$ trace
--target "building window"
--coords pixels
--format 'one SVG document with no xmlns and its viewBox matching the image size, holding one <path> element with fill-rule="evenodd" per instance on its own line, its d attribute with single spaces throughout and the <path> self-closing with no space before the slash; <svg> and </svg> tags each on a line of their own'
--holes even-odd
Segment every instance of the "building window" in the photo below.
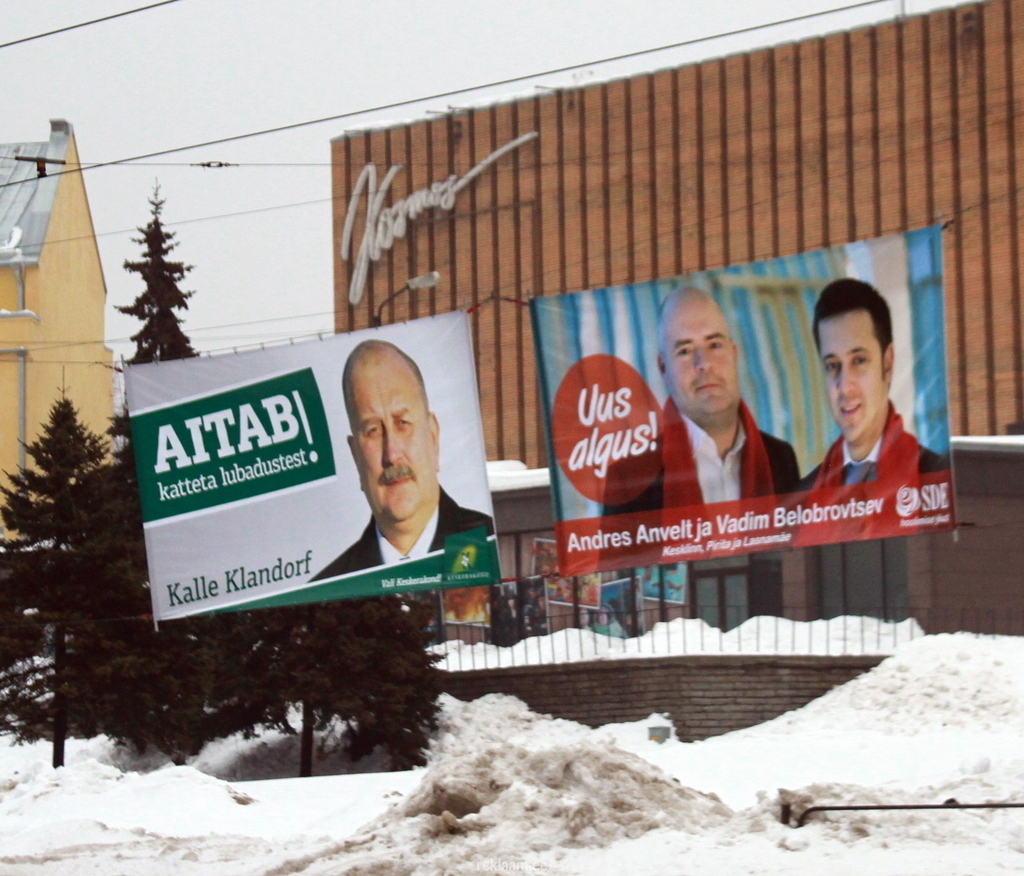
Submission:
<svg viewBox="0 0 1024 876">
<path fill-rule="evenodd" d="M 749 560 L 747 556 L 693 562 L 691 568 L 691 603 L 694 607 L 694 616 L 703 620 L 711 626 L 726 631 L 744 622 L 750 615 L 748 592 Z"/>
<path fill-rule="evenodd" d="M 817 577 L 820 617 L 827 618 L 844 615 L 867 616 L 900 622 L 909 616 L 907 580 L 907 554 L 905 541 L 902 537 L 819 546 L 816 550 L 818 565 Z"/>
</svg>

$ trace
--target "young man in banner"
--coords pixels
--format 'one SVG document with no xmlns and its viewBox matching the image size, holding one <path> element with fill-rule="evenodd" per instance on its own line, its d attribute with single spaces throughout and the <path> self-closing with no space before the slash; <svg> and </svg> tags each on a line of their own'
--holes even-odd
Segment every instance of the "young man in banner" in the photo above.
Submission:
<svg viewBox="0 0 1024 876">
<path fill-rule="evenodd" d="M 801 489 L 832 487 L 878 481 L 885 488 L 915 483 L 920 475 L 949 469 L 948 459 L 920 445 L 914 436 L 904 430 L 903 422 L 889 398 L 895 360 L 891 316 L 888 304 L 871 284 L 846 277 L 826 285 L 816 303 L 813 323 L 814 335 L 824 373 L 830 409 L 842 435 L 830 448 L 821 464 L 800 483 Z"/>
<path fill-rule="evenodd" d="M 606 514 L 658 509 L 669 509 L 787 493 L 796 488 L 800 473 L 793 448 L 786 442 L 759 430 L 751 412 L 739 395 L 738 351 L 721 308 L 709 293 L 692 287 L 683 287 L 669 294 L 660 310 L 658 364 L 669 397 L 665 404 L 662 443 L 662 472 L 649 489 L 627 505 L 604 509 Z"/>
<path fill-rule="evenodd" d="M 486 514 L 458 506 L 439 485 L 439 426 L 436 416 L 430 411 L 423 377 L 414 360 L 392 343 L 370 339 L 359 344 L 349 356 L 343 372 L 342 387 L 351 433 L 348 442 L 372 516 L 362 536 L 311 580 L 321 580 L 377 566 L 415 559 L 444 548 L 445 537 L 479 527 L 493 533 L 493 521 Z"/>
</svg>

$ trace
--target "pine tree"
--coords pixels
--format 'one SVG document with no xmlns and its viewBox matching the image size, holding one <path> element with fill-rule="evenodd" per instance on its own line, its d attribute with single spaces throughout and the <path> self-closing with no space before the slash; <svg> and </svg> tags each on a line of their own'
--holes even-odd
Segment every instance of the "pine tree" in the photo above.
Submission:
<svg viewBox="0 0 1024 876">
<path fill-rule="evenodd" d="M 159 185 L 149 200 L 153 217 L 147 226 L 138 229 L 142 237 L 131 239 L 145 247 L 142 258 L 136 261 L 126 260 L 123 266 L 126 271 L 137 273 L 145 280 L 145 289 L 130 306 L 118 306 L 116 310 L 142 320 L 142 328 L 130 338 L 137 345 L 129 364 L 141 364 L 192 357 L 197 354 L 181 327 L 181 321 L 175 311 L 187 309 L 187 301 L 194 293 L 181 291 L 177 285 L 193 267 L 180 262 L 168 261 L 166 257 L 177 245 L 174 241 L 174 234 L 164 228 L 160 217 L 165 201 L 159 197 Z M 141 511 L 139 507 L 134 453 L 131 445 L 129 419 L 126 411 L 115 414 L 110 432 L 114 445 L 115 465 L 120 477 L 122 497 L 134 513 L 129 526 L 139 535 L 136 546 L 144 569 L 144 551 L 142 547 Z"/>
<path fill-rule="evenodd" d="M 157 632 L 151 624 L 135 624 L 122 629 L 124 649 L 110 668 L 110 676 L 119 678 L 121 685 L 102 705 L 102 731 L 143 751 L 151 744 L 181 763 L 213 736 L 206 706 L 217 653 L 205 633 L 212 622 L 200 620 L 177 621 Z M 125 270 L 140 274 L 147 286 L 130 306 L 117 309 L 144 322 L 132 339 L 137 347 L 130 363 L 139 364 L 196 356 L 175 311 L 185 309 L 192 292 L 182 292 L 177 285 L 193 267 L 165 258 L 177 245 L 162 224 L 160 216 L 164 202 L 156 188 L 150 202 L 153 218 L 134 240 L 145 247 L 141 260 L 124 262 Z M 117 525 L 127 575 L 132 580 L 137 613 L 150 612 L 147 567 L 135 459 L 127 411 L 115 414 L 110 431 L 113 443 L 113 493 L 120 510 Z"/>
<path fill-rule="evenodd" d="M 125 260 L 124 270 L 140 274 L 145 282 L 145 289 L 130 306 L 118 306 L 116 310 L 141 320 L 143 324 L 139 331 L 130 338 L 137 345 L 129 364 L 141 364 L 192 357 L 197 354 L 181 327 L 181 321 L 175 311 L 187 308 L 187 299 L 195 293 L 181 291 L 177 285 L 193 267 L 180 262 L 168 262 L 166 257 L 176 246 L 173 233 L 166 231 L 160 218 L 164 202 L 160 197 L 158 185 L 150 199 L 152 218 L 148 225 L 138 229 L 142 237 L 131 239 L 145 247 L 142 258 L 136 261 Z M 132 539 L 133 559 L 141 574 L 145 575 L 145 557 L 134 453 L 131 442 L 129 418 L 125 410 L 114 415 L 110 432 L 113 441 L 114 459 L 119 494 L 129 516 L 125 523 L 126 531 Z"/>
<path fill-rule="evenodd" d="M 406 606 L 395 598 L 349 601 L 323 606 L 274 609 L 177 620 L 163 625 L 158 635 L 134 626 L 131 632 L 133 661 L 120 669 L 122 677 L 131 670 L 134 695 L 117 710 L 106 709 L 104 731 L 142 747 L 149 741 L 180 759 L 204 740 L 237 732 L 252 734 L 264 725 L 295 733 L 290 716 L 294 704 L 302 704 L 302 775 L 312 774 L 312 734 L 340 720 L 348 724 L 347 746 L 356 758 L 382 744 L 397 769 L 420 762 L 427 734 L 433 726 L 440 678 L 424 648 L 426 622 L 418 605 Z M 175 245 L 159 220 L 163 203 L 157 190 L 150 201 L 153 217 L 137 241 L 146 247 L 142 260 L 125 262 L 124 269 L 141 274 L 147 287 L 131 306 L 118 309 L 143 321 L 143 327 L 132 338 L 136 345 L 132 365 L 195 356 L 175 311 L 185 309 L 192 292 L 180 292 L 178 284 L 192 267 L 165 259 Z M 114 422 L 116 487 L 123 509 L 121 535 L 138 580 L 145 580 L 144 552 L 134 459 L 127 419 L 122 413 Z"/>
<path fill-rule="evenodd" d="M 433 665 L 437 658 L 426 653 L 430 607 L 391 596 L 241 613 L 239 624 L 225 637 L 217 713 L 224 730 L 252 734 L 261 726 L 272 726 L 286 733 L 302 732 L 300 776 L 312 775 L 313 733 L 341 723 L 346 730 L 342 744 L 355 760 L 382 746 L 395 770 L 422 763 L 428 735 L 435 725 L 436 699 L 440 692 L 440 674 Z M 293 724 L 292 708 L 301 704 L 300 732 Z"/>
<path fill-rule="evenodd" d="M 166 230 L 161 221 L 161 214 L 164 203 L 157 186 L 149 202 L 152 209 L 152 220 L 143 228 L 138 229 L 142 236 L 132 240 L 144 247 L 143 257 L 137 261 L 125 260 L 123 269 L 140 274 L 145 283 L 145 289 L 130 306 L 117 306 L 119 312 L 138 318 L 143 326 L 131 339 L 136 345 L 136 353 L 130 361 L 134 364 L 184 358 L 197 355 L 183 330 L 177 311 L 188 309 L 187 299 L 193 295 L 192 291 L 182 292 L 178 285 L 194 267 L 166 259 L 168 254 L 177 247 L 173 233 Z"/>
<path fill-rule="evenodd" d="M 25 448 L 34 465 L 9 475 L 11 487 L 0 487 L 4 503 L 0 510 L 4 524 L 18 536 L 5 542 L 7 575 L 0 586 L 0 612 L 6 622 L 2 649 L 13 662 L 5 664 L 9 671 L 20 672 L 20 688 L 7 704 L 8 718 L 19 739 L 53 738 L 53 765 L 63 765 L 65 738 L 70 727 L 92 734 L 97 728 L 96 692 L 107 667 L 103 652 L 118 649 L 106 642 L 105 620 L 123 613 L 124 570 L 114 524 L 117 511 L 111 497 L 106 448 L 102 440 L 82 425 L 71 401 L 63 397 L 54 403 L 40 438 Z"/>
</svg>

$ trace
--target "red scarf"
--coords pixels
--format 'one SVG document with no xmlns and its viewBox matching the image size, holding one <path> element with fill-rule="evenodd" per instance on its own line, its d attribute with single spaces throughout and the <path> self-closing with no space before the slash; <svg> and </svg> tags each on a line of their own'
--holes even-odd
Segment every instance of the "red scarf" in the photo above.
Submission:
<svg viewBox="0 0 1024 876">
<path fill-rule="evenodd" d="M 687 426 L 670 396 L 664 406 L 663 451 L 664 482 L 663 487 L 663 508 L 671 509 L 704 503 Z M 746 404 L 740 399 L 739 415 L 745 434 L 745 444 L 742 450 L 740 469 L 740 498 L 748 498 L 772 495 L 776 492 L 767 451 L 759 429 Z"/>
<path fill-rule="evenodd" d="M 901 485 L 914 482 L 918 478 L 920 449 L 918 441 L 910 434 L 904 431 L 901 418 L 890 401 L 877 464 L 876 480 L 882 488 L 897 488 Z M 844 466 L 843 440 L 841 436 L 829 449 L 820 467 L 814 484 L 814 488 L 843 486 Z"/>
</svg>

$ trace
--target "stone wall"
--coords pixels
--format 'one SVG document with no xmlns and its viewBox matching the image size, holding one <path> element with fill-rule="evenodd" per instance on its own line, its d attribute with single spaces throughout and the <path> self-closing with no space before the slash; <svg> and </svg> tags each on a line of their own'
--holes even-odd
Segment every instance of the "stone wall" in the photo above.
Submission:
<svg viewBox="0 0 1024 876">
<path fill-rule="evenodd" d="M 589 662 L 445 673 L 443 690 L 461 700 L 471 700 L 488 693 L 507 693 L 521 698 L 535 711 L 596 727 L 608 723 L 641 720 L 656 712 L 669 714 L 680 740 L 693 741 L 758 724 L 803 705 L 877 665 L 884 658 L 871 656 L 824 657 L 723 655 L 719 656 L 689 656 Z"/>
</svg>

